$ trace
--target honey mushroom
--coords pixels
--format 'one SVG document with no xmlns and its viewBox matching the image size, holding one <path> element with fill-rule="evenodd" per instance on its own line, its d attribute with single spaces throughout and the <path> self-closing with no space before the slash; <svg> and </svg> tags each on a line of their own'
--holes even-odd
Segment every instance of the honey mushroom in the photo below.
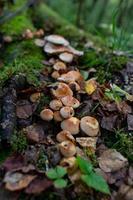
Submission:
<svg viewBox="0 0 133 200">
<path fill-rule="evenodd" d="M 66 119 L 66 118 L 70 118 L 70 117 L 74 116 L 74 111 L 72 107 L 66 106 L 64 108 L 63 106 L 60 110 L 60 113 L 62 117 Z"/>
<path fill-rule="evenodd" d="M 61 109 L 63 105 L 61 101 L 57 99 L 55 99 L 51 101 L 49 105 L 49 106 L 52 110 L 57 111 Z"/>
<path fill-rule="evenodd" d="M 75 143 L 75 139 L 69 131 L 64 130 L 60 132 L 56 135 L 56 139 L 58 142 L 62 142 L 68 140 L 74 143 Z"/>
<path fill-rule="evenodd" d="M 52 120 L 54 115 L 52 110 L 48 109 L 45 109 L 41 111 L 40 114 L 41 119 L 42 119 L 46 121 L 51 121 Z"/>
<path fill-rule="evenodd" d="M 99 129 L 99 124 L 96 118 L 90 116 L 86 116 L 82 118 L 80 122 L 80 127 L 83 132 L 87 135 L 91 137 L 94 137 L 98 135 Z"/>
<path fill-rule="evenodd" d="M 80 102 L 75 98 L 71 96 L 66 96 L 61 99 L 62 103 L 66 106 L 71 106 L 73 108 L 78 108 L 80 104 Z"/>
<path fill-rule="evenodd" d="M 67 130 L 68 131 L 73 135 L 75 135 L 79 133 L 79 128 L 80 120 L 75 117 L 71 117 L 67 119 L 65 119 L 65 120 L 61 122 L 61 127 L 63 130 Z"/>
<path fill-rule="evenodd" d="M 54 115 L 53 117 L 56 122 L 60 122 L 64 120 L 61 116 L 60 111 L 56 111 L 55 110 Z"/>
<path fill-rule="evenodd" d="M 71 141 L 67 140 L 62 142 L 59 144 L 59 149 L 62 155 L 67 158 L 70 157 L 74 156 L 76 153 L 76 148 L 75 143 L 74 145 Z"/>
</svg>

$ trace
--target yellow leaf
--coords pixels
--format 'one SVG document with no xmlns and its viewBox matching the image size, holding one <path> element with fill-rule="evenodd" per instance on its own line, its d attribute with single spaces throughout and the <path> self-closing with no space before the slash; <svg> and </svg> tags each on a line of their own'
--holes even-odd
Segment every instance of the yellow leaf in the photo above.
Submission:
<svg viewBox="0 0 133 200">
<path fill-rule="evenodd" d="M 87 81 L 86 80 L 85 87 L 85 91 L 90 95 L 96 90 L 97 86 L 96 80 L 92 78 L 93 79 L 91 79 Z"/>
</svg>

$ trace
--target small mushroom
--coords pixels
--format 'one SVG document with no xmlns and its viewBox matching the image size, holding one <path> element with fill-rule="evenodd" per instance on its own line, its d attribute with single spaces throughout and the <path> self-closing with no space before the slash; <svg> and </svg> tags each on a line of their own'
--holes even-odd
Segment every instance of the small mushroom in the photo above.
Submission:
<svg viewBox="0 0 133 200">
<path fill-rule="evenodd" d="M 73 94 L 72 90 L 71 90 L 67 84 L 63 83 L 57 83 L 57 85 L 53 88 L 51 90 L 52 94 L 58 99 L 60 99 L 67 95 L 72 96 Z"/>
<path fill-rule="evenodd" d="M 87 116 L 86 116 L 82 118 L 80 123 L 80 127 L 83 132 L 89 136 L 94 137 L 98 135 L 99 129 L 99 124 L 97 120 L 93 117 Z"/>
<path fill-rule="evenodd" d="M 51 109 L 55 111 L 60 110 L 61 107 L 63 106 L 61 101 L 56 99 L 55 99 L 51 101 L 49 105 Z"/>
<path fill-rule="evenodd" d="M 34 103 L 39 101 L 41 96 L 41 93 L 40 92 L 36 92 L 36 93 L 31 94 L 30 99 L 31 102 Z"/>
<path fill-rule="evenodd" d="M 71 96 L 66 96 L 61 99 L 62 103 L 66 106 L 70 106 L 74 108 L 78 108 L 80 104 L 80 102 L 75 98 Z"/>
<path fill-rule="evenodd" d="M 44 30 L 42 29 L 37 30 L 35 33 L 34 31 L 34 36 L 38 37 L 39 38 L 43 36 L 44 36 Z"/>
<path fill-rule="evenodd" d="M 72 107 L 66 106 L 64 108 L 63 106 L 60 110 L 60 113 L 62 117 L 66 119 L 71 117 L 74 116 L 74 111 Z"/>
<path fill-rule="evenodd" d="M 69 131 L 64 130 L 60 132 L 59 132 L 56 137 L 56 139 L 58 142 L 62 142 L 68 140 L 74 143 L 75 143 L 75 139 Z"/>
<path fill-rule="evenodd" d="M 54 119 L 56 122 L 60 122 L 64 120 L 63 119 L 60 114 L 60 111 L 55 111 L 54 114 Z"/>
<path fill-rule="evenodd" d="M 68 172 L 68 174 L 71 174 L 75 172 L 78 167 L 76 160 L 76 158 L 74 157 L 70 157 L 68 158 L 63 158 L 60 163 L 61 166 L 66 168 Z"/>
<path fill-rule="evenodd" d="M 58 61 L 58 62 L 55 63 L 53 67 L 55 70 L 59 71 L 63 71 L 67 69 L 66 64 L 63 62 Z"/>
<path fill-rule="evenodd" d="M 79 132 L 79 128 L 80 120 L 75 117 L 71 117 L 71 118 L 65 120 L 61 122 L 61 127 L 63 130 L 67 130 L 68 131 L 73 135 L 80 133 Z"/>
<path fill-rule="evenodd" d="M 48 35 L 50 36 L 46 36 L 44 39 L 49 42 L 55 44 L 66 46 L 70 45 L 69 44 L 69 42 L 63 37 L 59 35 Z"/>
<path fill-rule="evenodd" d="M 41 39 L 35 39 L 34 44 L 35 42 L 35 45 L 39 47 L 43 47 L 45 43 L 45 41 Z"/>
<path fill-rule="evenodd" d="M 33 36 L 33 32 L 29 29 L 26 29 L 22 36 L 24 37 L 22 38 L 28 39 L 32 39 L 34 35 Z"/>
<path fill-rule="evenodd" d="M 80 91 L 81 88 L 80 87 L 78 83 L 74 82 L 70 82 L 69 84 L 69 88 L 70 87 L 72 91 Z"/>
<path fill-rule="evenodd" d="M 52 78 L 57 79 L 61 76 L 60 75 L 58 71 L 53 71 L 51 75 Z"/>
<path fill-rule="evenodd" d="M 41 111 L 40 116 L 43 120 L 47 121 L 51 121 L 53 119 L 53 115 L 54 115 L 52 111 L 53 110 L 47 109 L 45 109 Z"/>
<path fill-rule="evenodd" d="M 76 147 L 71 141 L 65 140 L 67 141 L 63 141 L 63 142 L 59 144 L 59 148 L 62 155 L 67 158 L 70 157 L 74 156 L 76 153 Z"/>
<path fill-rule="evenodd" d="M 72 62 L 74 57 L 73 54 L 65 52 L 63 54 L 62 52 L 59 56 L 60 60 L 61 60 L 67 63 L 71 63 Z"/>
<path fill-rule="evenodd" d="M 48 53 L 49 54 L 56 54 L 61 53 L 65 51 L 67 51 L 67 47 L 60 45 L 58 45 L 58 46 L 51 43 L 47 42 L 44 47 L 44 52 Z"/>
<path fill-rule="evenodd" d="M 63 74 L 57 79 L 60 81 L 66 82 L 67 83 L 74 82 L 80 80 L 82 76 L 81 76 L 80 72 L 76 71 L 69 71 L 68 73 L 64 74 Z"/>
</svg>

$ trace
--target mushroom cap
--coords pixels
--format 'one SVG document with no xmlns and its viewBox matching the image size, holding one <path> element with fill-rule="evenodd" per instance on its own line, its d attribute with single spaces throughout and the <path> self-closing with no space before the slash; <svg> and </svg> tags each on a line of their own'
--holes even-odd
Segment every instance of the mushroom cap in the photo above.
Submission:
<svg viewBox="0 0 133 200">
<path fill-rule="evenodd" d="M 63 106 L 60 110 L 60 113 L 62 117 L 66 119 L 66 118 L 70 118 L 70 117 L 74 116 L 74 111 L 72 107 L 66 106 L 64 108 Z"/>
<path fill-rule="evenodd" d="M 67 69 L 66 64 L 63 62 L 59 61 L 55 63 L 53 67 L 55 70 L 59 71 L 63 71 Z"/>
<path fill-rule="evenodd" d="M 62 142 L 68 140 L 74 143 L 75 143 L 75 139 L 69 131 L 64 130 L 60 132 L 56 135 L 56 139 L 58 142 Z"/>
<path fill-rule="evenodd" d="M 61 122 L 61 127 L 63 130 L 67 130 L 68 131 L 73 135 L 80 133 L 79 132 L 79 128 L 80 120 L 75 117 L 71 117 L 71 118 L 65 120 Z"/>
<path fill-rule="evenodd" d="M 72 62 L 74 57 L 73 54 L 66 52 L 62 53 L 59 55 L 60 60 L 61 60 L 67 63 L 71 63 Z"/>
<path fill-rule="evenodd" d="M 82 76 L 81 76 L 80 72 L 72 70 L 72 71 L 67 72 L 69 73 L 63 74 L 57 79 L 60 81 L 66 82 L 67 83 L 74 82 L 80 80 Z"/>
<path fill-rule="evenodd" d="M 64 141 L 59 144 L 59 148 L 62 155 L 67 158 L 70 157 L 74 156 L 76 153 L 76 147 L 71 141 L 65 140 L 67 141 Z"/>
<path fill-rule="evenodd" d="M 45 41 L 41 39 L 35 39 L 34 43 L 35 43 L 36 46 L 43 47 L 45 45 Z"/>
<path fill-rule="evenodd" d="M 78 83 L 74 81 L 75 82 L 71 82 L 69 83 L 69 87 L 70 87 L 72 91 L 80 91 L 81 88 L 80 87 Z"/>
<path fill-rule="evenodd" d="M 59 35 L 50 35 L 48 36 L 47 36 L 44 38 L 45 40 L 54 44 L 66 46 L 70 45 L 69 44 L 69 42 L 63 37 Z"/>
<path fill-rule="evenodd" d="M 58 71 L 53 71 L 51 75 L 52 78 L 57 79 L 61 76 L 60 75 Z"/>
<path fill-rule="evenodd" d="M 58 46 L 51 43 L 47 42 L 44 47 L 44 52 L 48 53 L 49 54 L 56 54 L 64 52 L 68 50 L 67 47 L 60 45 L 58 45 Z"/>
<path fill-rule="evenodd" d="M 39 101 L 41 96 L 41 93 L 40 92 L 36 92 L 36 93 L 31 94 L 30 99 L 31 102 L 34 103 Z"/>
<path fill-rule="evenodd" d="M 94 137 L 98 135 L 99 129 L 99 124 L 96 118 L 90 116 L 86 116 L 82 118 L 80 122 L 80 127 L 83 132 L 89 136 Z"/>
<path fill-rule="evenodd" d="M 51 101 L 49 105 L 52 110 L 56 111 L 60 110 L 60 109 L 63 105 L 61 101 L 57 99 L 55 99 Z"/>
<path fill-rule="evenodd" d="M 54 114 L 54 120 L 58 122 L 64 121 L 63 120 L 63 119 L 60 114 L 60 111 L 55 111 Z"/>
<path fill-rule="evenodd" d="M 78 167 L 76 160 L 77 159 L 73 156 L 74 157 L 64 158 L 62 159 L 60 163 L 61 166 L 66 168 L 69 174 L 75 173 L 74 172 Z"/>
<path fill-rule="evenodd" d="M 52 111 L 53 110 L 47 109 L 45 109 L 41 111 L 40 116 L 43 120 L 47 121 L 51 121 L 53 119 L 53 115 L 54 115 Z"/>
<path fill-rule="evenodd" d="M 60 99 L 67 95 L 68 95 L 72 96 L 73 94 L 72 90 L 71 90 L 67 84 L 63 83 L 57 83 L 57 87 L 56 85 L 54 90 L 54 88 L 51 89 L 52 94 L 58 99 Z"/>
<path fill-rule="evenodd" d="M 71 96 L 66 96 L 61 99 L 62 103 L 66 106 L 70 106 L 74 108 L 78 108 L 80 104 L 80 102 L 75 98 Z"/>
</svg>

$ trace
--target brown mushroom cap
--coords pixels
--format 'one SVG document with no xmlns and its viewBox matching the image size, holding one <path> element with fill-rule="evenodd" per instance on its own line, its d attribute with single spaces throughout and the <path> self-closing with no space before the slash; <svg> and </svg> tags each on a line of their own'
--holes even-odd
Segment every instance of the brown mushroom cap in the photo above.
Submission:
<svg viewBox="0 0 133 200">
<path fill-rule="evenodd" d="M 38 102 L 40 100 L 41 94 L 40 92 L 36 92 L 36 93 L 31 94 L 30 99 L 30 101 L 34 103 L 34 102 Z"/>
<path fill-rule="evenodd" d="M 51 101 L 49 105 L 51 109 L 55 111 L 60 110 L 60 109 L 63 105 L 61 101 L 56 99 L 55 99 Z"/>
<path fill-rule="evenodd" d="M 54 119 L 56 122 L 60 122 L 64 120 L 63 119 L 60 114 L 60 111 L 55 111 L 54 114 Z"/>
<path fill-rule="evenodd" d="M 66 82 L 67 83 L 74 82 L 80 80 L 82 76 L 81 76 L 80 72 L 76 71 L 69 71 L 68 73 L 64 74 L 63 74 L 57 79 L 60 81 Z"/>
<path fill-rule="evenodd" d="M 66 168 L 69 174 L 75 173 L 74 172 L 78 167 L 76 160 L 77 159 L 73 156 L 74 157 L 64 158 L 62 159 L 60 163 L 61 166 Z"/>
<path fill-rule="evenodd" d="M 67 51 L 67 47 L 60 45 L 58 45 L 58 46 L 51 43 L 47 42 L 44 47 L 44 52 L 48 53 L 49 54 L 56 54 L 61 53 L 65 51 Z"/>
<path fill-rule="evenodd" d="M 69 44 L 69 42 L 63 37 L 59 35 L 48 35 L 50 36 L 46 36 L 44 39 L 49 42 L 55 44 L 59 45 L 68 46 Z"/>
<path fill-rule="evenodd" d="M 63 106 L 60 110 L 60 113 L 62 117 L 66 119 L 71 117 L 74 116 L 74 111 L 72 107 L 66 106 L 64 108 Z"/>
<path fill-rule="evenodd" d="M 67 95 L 68 95 L 72 96 L 73 94 L 72 90 L 71 90 L 67 84 L 63 83 L 58 83 L 56 87 L 55 85 L 55 90 L 53 87 L 51 90 L 52 94 L 58 99 L 60 99 Z"/>
<path fill-rule="evenodd" d="M 58 142 L 62 142 L 68 140 L 74 143 L 75 143 L 75 139 L 69 131 L 64 130 L 60 132 L 56 135 L 56 139 Z"/>
<path fill-rule="evenodd" d="M 53 118 L 53 114 L 52 110 L 48 109 L 45 109 L 41 111 L 40 116 L 43 120 L 47 121 L 51 121 Z"/>
<path fill-rule="evenodd" d="M 66 52 L 62 53 L 59 55 L 60 60 L 61 60 L 67 63 L 71 63 L 72 62 L 74 57 L 73 54 Z"/>
<path fill-rule="evenodd" d="M 57 79 L 61 76 L 60 75 L 58 71 L 54 71 L 53 73 L 52 71 L 51 77 L 55 79 Z"/>
<path fill-rule="evenodd" d="M 97 120 L 93 117 L 87 116 L 86 116 L 82 118 L 80 123 L 80 127 L 83 132 L 89 136 L 94 137 L 98 135 L 99 129 L 99 124 Z"/>
<path fill-rule="evenodd" d="M 67 141 L 63 141 L 63 142 L 59 144 L 59 148 L 62 155 L 67 158 L 70 157 L 74 156 L 76 153 L 76 148 L 74 144 L 70 141 L 66 140 Z"/>
<path fill-rule="evenodd" d="M 62 103 L 66 106 L 70 106 L 74 108 L 78 108 L 80 104 L 80 102 L 75 98 L 71 96 L 66 96 L 61 99 Z"/>
<path fill-rule="evenodd" d="M 55 70 L 59 71 L 63 71 L 67 69 L 66 64 L 63 62 L 58 61 L 58 62 L 55 63 L 53 67 Z"/>
<path fill-rule="evenodd" d="M 69 83 L 69 87 L 70 87 L 72 91 L 80 91 L 81 88 L 80 88 L 79 84 L 74 81 L 75 82 L 71 82 Z"/>
<path fill-rule="evenodd" d="M 80 133 L 79 132 L 79 126 L 80 122 L 79 119 L 75 118 L 77 117 L 72 117 L 70 118 L 65 120 L 61 122 L 61 127 L 63 130 L 67 130 L 68 131 L 73 135 Z"/>
</svg>

